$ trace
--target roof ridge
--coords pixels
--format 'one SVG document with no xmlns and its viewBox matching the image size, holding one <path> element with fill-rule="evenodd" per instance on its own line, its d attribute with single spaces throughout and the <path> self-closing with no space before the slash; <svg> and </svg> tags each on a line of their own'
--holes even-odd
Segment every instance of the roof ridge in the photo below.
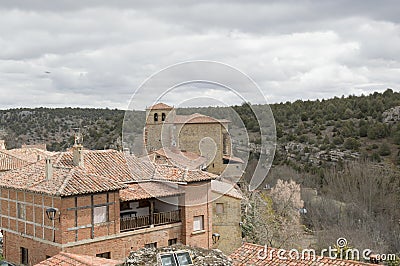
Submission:
<svg viewBox="0 0 400 266">
<path fill-rule="evenodd" d="M 70 168 L 71 170 L 66 177 L 63 182 L 59 189 L 57 190 L 56 194 L 61 195 L 63 190 L 65 189 L 68 184 L 68 183 L 73 177 L 73 173 L 74 175 L 75 170 L 74 168 Z"/>
</svg>

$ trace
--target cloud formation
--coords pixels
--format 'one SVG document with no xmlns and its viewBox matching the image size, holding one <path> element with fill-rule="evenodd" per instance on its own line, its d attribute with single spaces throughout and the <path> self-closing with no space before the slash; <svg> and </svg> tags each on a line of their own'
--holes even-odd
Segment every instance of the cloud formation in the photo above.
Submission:
<svg viewBox="0 0 400 266">
<path fill-rule="evenodd" d="M 157 71 L 172 64 L 189 60 L 213 60 L 229 64 L 243 71 L 258 83 L 269 102 L 292 101 L 298 99 L 314 99 L 384 90 L 388 87 L 398 90 L 400 82 L 400 9 L 396 1 L 303 1 L 189 1 L 159 2 L 137 1 L 20 1 L 6 0 L 0 2 L 0 108 L 44 106 L 55 107 L 68 106 L 126 108 L 133 92 L 145 79 Z M 144 96 L 155 100 L 160 94 L 159 89 L 148 88 Z M 218 90 L 201 87 L 205 95 L 215 95 Z M 188 86 L 187 91 L 196 90 L 196 86 Z"/>
</svg>

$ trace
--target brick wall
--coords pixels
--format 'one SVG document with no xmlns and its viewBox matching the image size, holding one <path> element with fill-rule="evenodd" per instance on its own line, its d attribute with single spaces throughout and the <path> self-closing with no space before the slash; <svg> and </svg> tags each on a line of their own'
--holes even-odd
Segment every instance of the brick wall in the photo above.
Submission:
<svg viewBox="0 0 400 266">
<path fill-rule="evenodd" d="M 185 195 L 180 198 L 180 205 L 185 206 L 182 210 L 182 243 L 191 246 L 195 246 L 205 248 L 210 248 L 212 244 L 211 235 L 212 237 L 212 205 L 210 201 L 211 199 L 211 188 L 210 180 L 206 182 L 198 182 L 190 183 L 182 187 L 185 191 Z M 204 230 L 194 232 L 194 216 L 204 216 Z"/>
</svg>

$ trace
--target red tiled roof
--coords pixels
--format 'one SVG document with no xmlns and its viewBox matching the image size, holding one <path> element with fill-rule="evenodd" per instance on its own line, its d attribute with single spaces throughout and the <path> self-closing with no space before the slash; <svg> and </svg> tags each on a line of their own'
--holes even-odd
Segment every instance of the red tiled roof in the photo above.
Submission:
<svg viewBox="0 0 400 266">
<path fill-rule="evenodd" d="M 3 174 L 0 179 L 0 187 L 12 188 L 16 189 L 25 190 L 52 195 L 61 196 L 66 196 L 98 192 L 118 190 L 126 187 L 124 184 L 108 178 L 86 173 L 81 167 L 70 168 L 55 166 L 53 164 L 53 172 L 51 176 L 46 179 L 45 166 L 45 159 L 37 163 L 29 165 L 23 168 L 8 171 Z"/>
<path fill-rule="evenodd" d="M 1 150 L 0 153 L 0 172 L 2 171 L 6 171 L 22 167 L 30 163 L 27 162 L 27 161 L 20 159 L 16 157 L 5 152 L 2 152 L 5 150 Z"/>
<path fill-rule="evenodd" d="M 231 121 L 224 119 L 218 119 L 205 115 L 204 115 L 198 113 L 194 113 L 196 114 L 188 115 L 176 115 L 175 118 L 174 123 L 177 124 L 186 124 L 205 123 L 228 123 Z"/>
<path fill-rule="evenodd" d="M 229 183 L 217 180 L 212 180 L 211 183 L 211 191 L 219 194 L 226 195 L 230 196 L 234 198 L 241 199 L 243 198 L 241 192 L 237 189 L 236 189 L 234 184 L 233 183 Z"/>
<path fill-rule="evenodd" d="M 199 170 L 186 170 L 171 166 L 163 166 L 154 164 L 148 161 L 142 160 L 132 155 L 125 155 L 124 153 L 113 150 L 95 151 L 83 150 L 83 166 L 74 166 L 72 152 L 65 152 L 52 156 L 53 174 L 48 181 L 45 177 L 45 160 L 40 161 L 20 168 L 5 172 L 0 177 L 0 187 L 5 187 L 26 190 L 54 195 L 64 196 L 115 190 L 125 188 L 124 183 L 130 183 L 134 181 L 144 181 L 155 180 L 192 182 L 215 179 L 216 175 Z"/>
<path fill-rule="evenodd" d="M 145 199 L 156 197 L 158 198 L 162 197 L 173 196 L 178 195 L 184 193 L 179 190 L 177 185 L 172 183 L 164 183 L 156 182 L 150 181 L 152 182 L 145 182 L 129 184 L 127 188 L 120 190 L 120 201 L 127 201 Z"/>
<path fill-rule="evenodd" d="M 207 159 L 204 157 L 198 154 L 191 152 L 183 151 L 176 149 L 162 148 L 158 150 L 153 152 L 156 155 L 161 156 L 167 159 L 169 164 L 172 165 L 185 168 L 192 169 L 200 169 L 201 166 L 205 164 Z M 152 155 L 152 160 L 156 163 L 158 163 L 156 159 Z"/>
<path fill-rule="evenodd" d="M 151 110 L 152 109 L 168 110 L 173 109 L 173 107 L 163 103 L 158 103 L 154 105 L 146 108 L 147 109 Z"/>
<path fill-rule="evenodd" d="M 43 159 L 49 156 L 56 154 L 56 153 L 46 151 L 41 149 L 35 148 L 18 148 L 20 149 L 4 150 L 0 150 L 0 171 L 6 171 L 22 167 L 31 163 L 33 163 Z"/>
<path fill-rule="evenodd" d="M 71 253 L 61 252 L 55 256 L 48 258 L 48 259 L 37 264 L 34 266 L 113 266 L 121 264 L 123 262 L 114 260 L 96 257 L 84 255 L 73 254 Z"/>
<path fill-rule="evenodd" d="M 233 261 L 233 265 L 237 266 L 244 265 L 259 266 L 270 265 L 274 266 L 289 265 L 304 265 L 317 266 L 321 265 L 328 266 L 333 266 L 337 265 L 346 266 L 374 265 L 372 264 L 355 261 L 338 259 L 334 259 L 327 257 L 316 257 L 314 260 L 312 256 L 307 259 L 292 259 L 288 251 L 286 251 L 283 253 L 278 253 L 280 249 L 270 248 L 268 247 L 266 255 L 265 253 L 265 249 L 263 246 L 249 243 L 245 243 L 235 251 L 229 256 Z M 283 256 L 286 260 L 278 258 Z M 262 256 L 259 255 L 261 252 Z"/>
<path fill-rule="evenodd" d="M 212 180 L 217 178 L 218 176 L 214 174 L 205 171 L 184 169 L 168 165 L 156 165 L 156 172 L 151 180 L 166 180 L 176 182 L 195 182 L 199 181 Z"/>
</svg>

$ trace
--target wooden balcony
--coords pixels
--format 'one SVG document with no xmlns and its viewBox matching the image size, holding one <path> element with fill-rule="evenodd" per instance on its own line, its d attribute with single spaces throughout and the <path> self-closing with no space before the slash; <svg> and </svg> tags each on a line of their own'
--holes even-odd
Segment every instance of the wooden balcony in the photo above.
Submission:
<svg viewBox="0 0 400 266">
<path fill-rule="evenodd" d="M 174 211 L 166 212 L 153 213 L 152 215 L 147 215 L 135 217 L 120 218 L 120 232 L 126 231 L 143 228 L 149 227 L 152 225 L 156 226 L 159 225 L 174 223 L 181 221 L 181 213 L 180 209 Z"/>
</svg>

